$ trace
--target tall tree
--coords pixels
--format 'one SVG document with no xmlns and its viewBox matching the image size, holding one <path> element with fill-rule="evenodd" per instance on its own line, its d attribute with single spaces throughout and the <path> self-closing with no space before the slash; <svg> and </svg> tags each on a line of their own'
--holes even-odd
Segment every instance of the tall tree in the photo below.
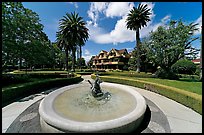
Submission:
<svg viewBox="0 0 204 135">
<path fill-rule="evenodd" d="M 192 37 L 195 30 L 196 31 L 197 30 L 196 26 L 198 25 L 196 24 L 190 23 L 189 25 L 185 25 L 181 20 L 177 22 L 175 21 L 170 21 L 169 27 L 167 27 L 159 26 L 157 30 L 153 32 L 150 33 L 149 41 L 147 42 L 145 47 L 146 47 L 148 52 L 147 55 L 149 59 L 151 59 L 152 62 L 161 67 L 161 68 L 167 75 L 167 77 L 171 77 L 173 74 L 171 70 L 172 65 L 178 61 L 178 60 L 184 58 L 186 54 L 187 55 L 199 52 L 192 45 L 191 43 L 197 39 L 199 38 L 195 37 Z"/>
<path fill-rule="evenodd" d="M 150 8 L 149 10 L 146 3 L 145 5 L 139 4 L 137 8 L 133 7 L 133 9 L 131 9 L 126 20 L 127 24 L 126 23 L 127 29 L 128 29 L 136 31 L 136 46 L 138 51 L 137 52 L 137 72 L 140 72 L 140 46 L 141 44 L 140 39 L 140 35 L 139 31 L 142 27 L 146 26 L 148 21 L 150 21 L 150 14 L 151 16 Z"/>
<path fill-rule="evenodd" d="M 72 70 L 75 71 L 76 51 L 76 47 L 79 46 L 81 51 L 81 46 L 84 45 L 87 40 L 89 36 L 88 34 L 88 30 L 85 25 L 85 22 L 84 22 L 82 17 L 79 16 L 79 14 L 74 12 L 75 13 L 68 14 L 70 13 L 66 13 L 66 15 L 62 17 L 64 18 L 62 19 L 61 20 L 60 25 L 59 29 L 60 28 L 59 32 L 62 36 L 62 37 L 65 41 L 67 45 L 67 43 L 69 44 L 72 51 Z M 81 58 L 81 54 L 80 52 L 80 56 Z"/>
<path fill-rule="evenodd" d="M 65 38 L 64 35 L 59 32 L 57 32 L 56 37 L 57 37 L 56 41 L 57 39 L 57 44 L 60 49 L 62 50 L 64 47 L 66 57 L 64 58 L 66 59 L 65 62 L 66 70 L 68 71 L 69 70 L 68 66 L 68 62 L 69 52 L 71 50 L 71 46 L 70 41 Z"/>
<path fill-rule="evenodd" d="M 48 52 L 49 54 L 50 49 L 49 44 L 49 40 L 45 33 L 43 31 L 43 26 L 40 22 L 40 20 L 38 14 L 29 9 L 25 8 L 21 2 L 2 2 L 2 54 L 4 59 L 3 62 L 4 62 L 3 66 L 6 65 L 11 64 L 15 65 L 16 64 L 20 61 L 20 68 L 23 60 L 27 65 L 34 65 L 38 63 L 44 57 L 46 63 L 47 62 L 49 61 L 47 55 Z M 47 52 L 42 53 L 37 49 L 47 51 Z M 40 48 L 47 48 L 45 49 L 39 49 Z M 41 58 L 38 57 L 41 56 Z"/>
</svg>

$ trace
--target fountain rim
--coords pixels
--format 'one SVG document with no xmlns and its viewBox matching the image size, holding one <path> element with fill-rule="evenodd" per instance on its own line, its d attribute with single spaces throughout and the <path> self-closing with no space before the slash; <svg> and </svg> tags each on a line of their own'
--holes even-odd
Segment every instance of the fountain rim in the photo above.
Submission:
<svg viewBox="0 0 204 135">
<path fill-rule="evenodd" d="M 41 118 L 48 124 L 66 131 L 70 131 L 77 132 L 75 131 L 87 132 L 91 132 L 104 130 L 111 129 L 123 126 L 132 122 L 135 121 L 141 117 L 142 117 L 146 110 L 146 102 L 143 96 L 140 94 L 135 90 L 128 86 L 119 84 L 103 82 L 104 83 L 100 85 L 102 86 L 119 87 L 120 90 L 123 90 L 131 94 L 135 97 L 137 103 L 139 102 L 141 104 L 137 104 L 135 108 L 134 110 L 119 118 L 107 120 L 106 121 L 88 122 L 84 122 L 76 121 L 65 118 L 64 118 L 56 113 L 53 108 L 52 104 L 55 98 L 60 94 L 67 90 L 69 90 L 83 86 L 82 84 L 78 84 L 66 86 L 58 89 L 52 92 L 46 97 L 42 100 L 39 106 L 39 113 Z M 44 104 L 49 103 L 49 106 Z M 50 111 L 45 111 L 45 110 L 49 110 Z"/>
</svg>

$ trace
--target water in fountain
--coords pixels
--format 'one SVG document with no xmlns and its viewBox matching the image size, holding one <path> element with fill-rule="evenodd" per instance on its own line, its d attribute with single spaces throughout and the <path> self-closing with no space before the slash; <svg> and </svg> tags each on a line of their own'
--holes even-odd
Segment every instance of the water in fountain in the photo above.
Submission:
<svg viewBox="0 0 204 135">
<path fill-rule="evenodd" d="M 39 108 L 39 112 L 41 117 L 41 124 L 43 132 L 129 132 L 135 129 L 141 122 L 143 118 L 144 113 L 146 109 L 146 103 L 143 97 L 138 93 L 134 90 L 124 85 L 115 84 L 107 83 L 102 83 L 98 76 L 94 82 L 88 81 L 91 85 L 91 90 L 89 84 L 87 83 L 80 84 L 64 87 L 48 95 L 41 103 Z"/>
</svg>

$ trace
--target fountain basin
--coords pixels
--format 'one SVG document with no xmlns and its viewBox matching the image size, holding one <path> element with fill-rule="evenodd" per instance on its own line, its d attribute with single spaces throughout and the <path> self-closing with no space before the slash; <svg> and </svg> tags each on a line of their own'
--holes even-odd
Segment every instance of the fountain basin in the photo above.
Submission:
<svg viewBox="0 0 204 135">
<path fill-rule="evenodd" d="M 111 96 L 110 100 L 106 101 L 100 100 L 101 101 L 96 100 L 92 95 L 91 97 L 90 85 L 81 84 L 77 84 L 69 86 L 63 87 L 51 93 L 46 97 L 44 98 L 40 104 L 39 109 L 41 128 L 43 132 L 56 132 L 60 133 L 67 132 L 105 132 L 131 132 L 135 130 L 139 126 L 143 119 L 146 108 L 146 102 L 142 95 L 141 95 L 136 91 L 127 86 L 119 84 L 109 83 L 103 82 L 101 85 L 102 90 L 110 92 Z"/>
</svg>

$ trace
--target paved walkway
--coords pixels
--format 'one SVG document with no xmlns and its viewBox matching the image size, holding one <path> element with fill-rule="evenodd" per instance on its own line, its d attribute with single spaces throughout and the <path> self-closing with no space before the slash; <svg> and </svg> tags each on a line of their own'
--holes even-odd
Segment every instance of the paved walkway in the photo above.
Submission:
<svg viewBox="0 0 204 135">
<path fill-rule="evenodd" d="M 167 118 L 169 123 L 171 132 L 174 133 L 202 133 L 202 116 L 191 109 L 184 106 L 172 100 L 158 94 L 142 89 L 130 86 L 127 86 L 133 88 L 146 98 L 153 102 L 159 109 L 163 111 Z M 27 108 L 34 103 L 43 98 L 51 91 L 55 89 L 52 89 L 46 93 L 42 93 L 34 95 L 31 96 L 23 99 L 17 102 L 15 102 L 3 108 L 2 109 L 2 133 L 5 133 L 8 128 L 17 117 Z M 82 77 L 86 80 L 91 80 L 90 75 L 87 75 Z"/>
</svg>

